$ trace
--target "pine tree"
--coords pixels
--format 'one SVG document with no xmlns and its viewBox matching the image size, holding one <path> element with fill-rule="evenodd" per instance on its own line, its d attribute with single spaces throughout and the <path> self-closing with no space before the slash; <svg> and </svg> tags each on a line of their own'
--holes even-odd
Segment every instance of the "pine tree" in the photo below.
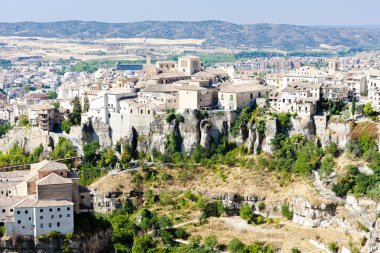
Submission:
<svg viewBox="0 0 380 253">
<path fill-rule="evenodd" d="M 69 117 L 71 125 L 80 125 L 81 121 L 82 107 L 78 96 L 76 96 L 72 102 L 73 108 L 72 114 L 71 112 Z"/>
<path fill-rule="evenodd" d="M 356 99 L 355 96 L 352 100 L 352 104 L 351 108 L 352 116 L 356 115 L 355 114 L 356 106 Z"/>
<path fill-rule="evenodd" d="M 85 112 L 85 113 L 89 111 L 90 105 L 89 100 L 87 96 L 84 97 L 83 112 Z"/>
</svg>

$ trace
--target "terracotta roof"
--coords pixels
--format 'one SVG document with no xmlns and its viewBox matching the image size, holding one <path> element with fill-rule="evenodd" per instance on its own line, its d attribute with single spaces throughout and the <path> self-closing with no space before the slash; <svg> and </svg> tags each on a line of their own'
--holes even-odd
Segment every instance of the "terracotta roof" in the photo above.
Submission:
<svg viewBox="0 0 380 253">
<path fill-rule="evenodd" d="M 147 92 L 177 92 L 179 90 L 176 86 L 168 84 L 149 84 L 145 89 L 141 90 L 142 93 Z"/>
<path fill-rule="evenodd" d="M 65 164 L 53 161 L 48 161 L 48 162 L 43 165 L 43 166 L 38 169 L 38 171 L 46 171 L 63 170 L 68 170 L 67 166 Z"/>
<path fill-rule="evenodd" d="M 0 206 L 4 206 L 2 207 L 8 206 L 12 206 L 16 204 L 26 198 L 25 196 L 20 197 L 16 196 L 12 197 L 0 197 Z"/>
<path fill-rule="evenodd" d="M 13 170 L 15 171 L 1 172 L 0 173 L 0 177 L 1 179 L 6 178 L 22 177 L 28 174 L 29 174 L 30 171 L 28 170 Z"/>
<path fill-rule="evenodd" d="M 17 208 L 21 208 L 36 207 L 50 207 L 69 206 L 73 206 L 74 204 L 75 203 L 65 200 L 38 200 L 35 195 L 28 197 L 18 203 L 13 207 Z"/>
<path fill-rule="evenodd" d="M 36 181 L 36 184 L 39 185 L 54 185 L 67 184 L 71 184 L 73 183 L 71 179 L 63 177 L 53 172 L 46 176 Z"/>
</svg>

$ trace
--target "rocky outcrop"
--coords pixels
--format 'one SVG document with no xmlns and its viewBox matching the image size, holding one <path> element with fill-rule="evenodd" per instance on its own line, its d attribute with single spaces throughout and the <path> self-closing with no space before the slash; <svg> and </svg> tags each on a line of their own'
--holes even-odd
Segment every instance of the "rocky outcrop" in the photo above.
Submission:
<svg viewBox="0 0 380 253">
<path fill-rule="evenodd" d="M 316 134 L 320 140 L 323 148 L 332 142 L 337 143 L 340 148 L 344 149 L 346 144 L 349 139 L 350 133 L 352 129 L 353 120 L 345 120 L 339 116 L 332 116 L 330 120 L 327 119 L 327 115 L 320 116 L 314 116 L 315 126 L 316 130 Z"/>
<path fill-rule="evenodd" d="M 87 121 L 82 123 L 82 127 L 79 139 L 82 145 L 93 141 L 99 141 L 99 144 L 103 147 L 112 147 L 112 130 L 108 124 L 103 122 L 99 120 L 94 120 L 88 119 Z"/>
<path fill-rule="evenodd" d="M 211 136 L 211 129 L 212 127 L 210 121 L 207 119 L 203 120 L 202 119 L 200 126 L 201 133 L 200 134 L 201 136 L 200 145 L 207 149 L 210 148 L 212 139 Z"/>
<path fill-rule="evenodd" d="M 265 139 L 262 140 L 262 143 L 261 148 L 264 152 L 271 153 L 272 153 L 272 148 L 270 144 L 271 141 L 275 136 L 278 132 L 278 124 L 277 119 L 267 119 L 267 123 L 265 127 L 265 131 L 264 133 Z"/>
<path fill-rule="evenodd" d="M 303 226 L 310 227 L 326 227 L 332 225 L 333 221 L 333 217 L 334 217 L 336 213 L 337 203 L 333 203 L 313 204 L 309 201 L 300 196 L 294 196 L 291 204 L 293 212 L 293 222 Z"/>
<path fill-rule="evenodd" d="M 22 147 L 23 147 L 24 151 L 29 153 L 42 144 L 46 149 L 49 142 L 49 133 L 46 131 L 44 131 L 40 128 L 35 127 L 31 128 L 21 127 L 15 127 L 9 131 L 4 137 L 0 139 L 0 151 L 4 152 L 8 152 L 16 143 Z"/>
<path fill-rule="evenodd" d="M 378 219 L 373 230 L 371 230 L 369 238 L 367 242 L 368 253 L 380 253 L 380 219 Z"/>
<path fill-rule="evenodd" d="M 310 136 L 315 135 L 315 124 L 313 119 L 309 118 L 305 118 L 295 117 L 296 118 L 291 117 L 290 119 L 291 125 L 290 129 L 288 131 L 289 135 L 300 134 L 302 134 L 307 137 L 312 137 Z"/>
<path fill-rule="evenodd" d="M 201 139 L 201 135 L 200 122 L 199 115 L 197 115 L 196 111 L 194 111 L 188 110 L 190 111 L 185 111 L 182 115 L 184 118 L 184 122 L 180 124 L 179 123 L 179 128 L 176 134 L 180 134 L 182 138 L 182 145 L 183 143 L 182 151 L 185 153 L 190 153 L 196 146 L 200 144 Z M 209 134 L 206 131 L 205 133 Z"/>
<path fill-rule="evenodd" d="M 74 253 L 103 253 L 113 252 L 112 237 L 112 228 L 102 230 L 101 229 L 89 235 L 82 237 L 77 237 L 75 236 L 65 242 L 65 236 L 60 236 L 52 238 L 45 237 L 34 239 L 33 237 L 15 236 L 4 238 L 0 241 L 0 253 L 19 252 L 25 253 L 29 252 L 46 253 L 54 252 L 58 253 L 65 252 L 62 250 L 67 249 Z"/>
</svg>

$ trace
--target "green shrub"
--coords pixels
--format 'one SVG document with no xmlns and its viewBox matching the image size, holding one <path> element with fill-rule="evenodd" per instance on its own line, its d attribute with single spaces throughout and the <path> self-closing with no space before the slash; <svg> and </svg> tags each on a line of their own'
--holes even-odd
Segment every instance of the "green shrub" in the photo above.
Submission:
<svg viewBox="0 0 380 253">
<path fill-rule="evenodd" d="M 244 203 L 246 204 L 243 204 L 240 210 L 240 217 L 247 221 L 250 221 L 252 217 L 253 213 L 252 208 L 248 205 L 250 204 Z"/>
<path fill-rule="evenodd" d="M 284 203 L 281 207 L 281 214 L 289 220 L 292 220 L 293 218 L 293 211 L 291 211 L 289 205 L 286 203 Z"/>
<path fill-rule="evenodd" d="M 204 243 L 205 247 L 212 248 L 210 249 L 215 249 L 218 244 L 218 240 L 215 234 L 210 234 L 212 235 L 207 235 L 204 239 Z"/>
<path fill-rule="evenodd" d="M 233 239 L 229 242 L 227 246 L 228 252 L 232 253 L 236 253 L 243 252 L 243 251 L 245 248 L 245 244 L 238 239 L 236 238 Z"/>
<path fill-rule="evenodd" d="M 67 133 L 68 135 L 70 132 L 70 122 L 67 118 L 67 120 L 64 120 L 62 123 L 62 127 L 61 125 L 62 131 L 63 131 Z"/>
<path fill-rule="evenodd" d="M 338 252 L 339 251 L 339 247 L 335 244 L 337 243 L 330 243 L 329 246 L 329 250 L 333 252 Z"/>
</svg>

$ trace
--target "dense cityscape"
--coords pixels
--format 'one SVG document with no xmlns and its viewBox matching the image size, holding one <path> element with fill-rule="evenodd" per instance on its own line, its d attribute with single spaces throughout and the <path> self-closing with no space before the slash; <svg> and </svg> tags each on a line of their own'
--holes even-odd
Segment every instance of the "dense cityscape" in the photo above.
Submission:
<svg viewBox="0 0 380 253">
<path fill-rule="evenodd" d="M 223 29 L 234 25 L 220 21 L 190 22 L 147 22 L 122 24 L 67 21 L 66 32 L 51 38 L 51 32 L 62 29 L 62 23 L 0 23 L 0 252 L 89 252 L 132 252 L 182 252 L 189 253 L 228 252 L 232 253 L 311 252 L 380 253 L 380 52 L 378 48 L 378 28 L 346 27 L 280 26 L 276 32 L 281 39 L 275 42 L 265 35 L 266 43 L 253 38 L 238 40 L 243 26 L 236 25 L 233 31 Z M 181 27 L 194 27 L 193 37 L 183 37 Z M 209 32 L 200 38 L 198 33 L 206 26 Z M 300 36 L 306 31 L 314 35 L 306 39 Z M 223 32 L 219 39 L 214 37 L 214 31 Z M 360 35 L 350 39 L 349 31 Z"/>
</svg>

